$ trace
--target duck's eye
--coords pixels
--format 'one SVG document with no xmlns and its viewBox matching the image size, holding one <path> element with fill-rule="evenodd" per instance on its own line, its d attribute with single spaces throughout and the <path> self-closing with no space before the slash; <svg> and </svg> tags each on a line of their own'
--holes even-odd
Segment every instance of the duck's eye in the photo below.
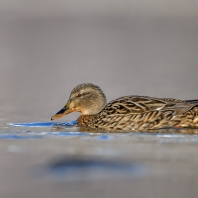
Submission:
<svg viewBox="0 0 198 198">
<path fill-rule="evenodd" d="M 84 94 L 78 94 L 77 97 L 80 97 Z"/>
</svg>

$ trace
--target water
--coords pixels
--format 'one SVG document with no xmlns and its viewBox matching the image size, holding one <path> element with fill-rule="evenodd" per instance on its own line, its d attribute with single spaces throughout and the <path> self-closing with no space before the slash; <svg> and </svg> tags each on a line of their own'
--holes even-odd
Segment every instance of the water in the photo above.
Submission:
<svg viewBox="0 0 198 198">
<path fill-rule="evenodd" d="M 47 127 L 58 126 L 62 126 L 66 127 L 73 126 L 77 124 L 77 122 L 75 119 L 74 121 L 61 123 L 62 122 L 43 122 L 27 123 L 10 123 L 5 125 L 9 126 L 24 127 Z"/>
<path fill-rule="evenodd" d="M 135 136 L 144 136 L 142 137 L 150 136 L 155 137 L 161 141 L 162 142 L 168 139 L 170 139 L 173 141 L 178 141 L 182 140 L 185 141 L 189 141 L 189 139 L 193 139 L 191 140 L 195 142 L 198 136 L 198 129 L 169 129 L 171 128 L 165 129 L 153 130 L 141 132 L 136 131 L 128 132 L 108 132 L 100 130 L 88 129 L 82 132 L 80 127 L 77 127 L 77 122 L 78 121 L 74 120 L 73 121 L 67 122 L 42 122 L 20 123 L 6 123 L 2 124 L 2 134 L 10 133 L 10 138 L 15 138 L 20 137 L 23 135 L 33 135 L 38 134 L 41 136 L 86 136 L 95 135 L 94 139 L 97 140 L 110 140 L 114 136 L 120 137 Z M 7 136 L 0 136 L 0 138 L 9 138 L 9 134 L 5 135 Z M 99 137 L 96 135 L 100 134 L 100 136 Z M 13 135 L 16 133 L 18 135 Z M 194 135 L 189 135 L 192 134 Z"/>
<path fill-rule="evenodd" d="M 115 186 L 120 185 L 127 193 L 131 192 L 131 184 L 134 191 L 133 185 L 142 185 L 148 190 L 157 188 L 163 191 L 162 184 L 173 190 L 168 179 L 178 179 L 178 181 L 183 181 L 185 185 L 191 185 L 191 179 L 196 180 L 197 161 L 198 157 L 197 149 L 198 145 L 198 129 L 188 130 L 182 130 L 164 129 L 151 132 L 148 131 L 142 132 L 135 131 L 131 132 L 121 132 L 117 133 L 111 132 L 88 130 L 83 130 L 76 125 L 76 120 L 69 122 L 31 122 L 1 123 L 0 128 L 0 147 L 1 159 L 5 162 L 0 164 L 0 174 L 7 184 L 14 185 L 16 189 L 21 189 L 23 184 L 23 192 L 29 192 L 30 186 L 36 186 L 49 187 L 56 191 L 57 187 L 60 191 L 69 191 L 77 186 L 81 188 L 87 188 L 84 186 L 96 186 L 105 190 L 107 185 L 109 191 L 118 193 Z M 16 183 L 19 176 L 21 183 Z M 61 190 L 59 189 L 62 185 L 66 186 Z M 153 181 L 152 186 L 149 181 Z M 184 177 L 188 174 L 188 178 Z"/>
<path fill-rule="evenodd" d="M 140 132 L 136 131 L 130 132 L 108 132 L 96 130 L 86 129 L 83 130 L 75 125 L 78 123 L 74 120 L 70 122 L 42 122 L 20 123 L 5 123 L 1 125 L 1 130 L 0 139 L 31 139 L 42 138 L 65 137 L 76 137 L 80 138 L 84 141 L 108 141 L 119 140 L 123 142 L 130 139 L 130 141 L 138 139 L 142 139 L 142 141 L 156 141 L 162 143 L 193 143 L 198 142 L 198 129 L 163 129 L 151 131 Z"/>
<path fill-rule="evenodd" d="M 146 176 L 148 172 L 147 168 L 140 163 L 128 162 L 122 162 L 106 159 L 101 158 L 97 158 L 93 156 L 86 157 L 74 156 L 65 156 L 53 162 L 43 165 L 43 167 L 35 168 L 34 176 L 41 178 L 49 179 L 53 181 L 65 181 L 69 182 L 73 181 L 78 182 L 93 181 L 91 182 L 103 180 L 102 181 L 106 180 L 111 181 L 112 179 L 121 180 L 126 179 L 128 180 Z"/>
<path fill-rule="evenodd" d="M 189 130 L 180 130 L 166 129 L 150 132 L 126 132 L 113 133 L 90 131 L 82 131 L 76 126 L 76 120 L 69 122 L 42 122 L 20 123 L 5 123 L 1 125 L 1 130 L 0 139 L 5 140 L 15 140 L 8 146 L 7 151 L 13 153 L 30 153 L 32 152 L 28 145 L 28 141 L 24 144 L 27 146 L 22 147 L 18 141 L 40 140 L 44 139 L 49 140 L 56 140 L 58 139 L 66 143 L 70 143 L 67 141 L 77 141 L 81 146 L 73 145 L 73 151 L 70 144 L 69 149 L 64 155 L 57 158 L 53 157 L 51 161 L 34 167 L 30 172 L 32 172 L 31 177 L 41 180 L 58 182 L 70 182 L 110 180 L 114 179 L 119 180 L 129 180 L 137 178 L 147 177 L 152 170 L 149 165 L 138 160 L 126 159 L 133 150 L 124 148 L 127 145 L 140 143 L 143 144 L 160 144 L 164 145 L 175 144 L 198 144 L 198 135 L 196 134 L 198 130 L 194 129 L 193 134 L 189 134 Z M 112 145 L 106 148 L 102 147 L 106 144 Z M 95 145 L 89 150 L 90 143 Z M 120 156 L 125 156 L 121 161 Z M 117 146 L 111 146 L 117 143 Z M 136 152 L 140 154 L 140 151 Z"/>
</svg>

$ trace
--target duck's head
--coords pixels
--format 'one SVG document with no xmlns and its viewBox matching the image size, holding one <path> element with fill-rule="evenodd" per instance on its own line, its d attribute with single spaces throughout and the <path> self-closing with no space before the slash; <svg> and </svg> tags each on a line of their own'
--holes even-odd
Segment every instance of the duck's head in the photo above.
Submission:
<svg viewBox="0 0 198 198">
<path fill-rule="evenodd" d="M 64 107 L 58 112 L 53 116 L 52 116 L 51 120 L 53 120 L 61 117 L 72 112 L 79 112 L 82 114 L 96 114 L 100 112 L 104 107 L 106 104 L 106 99 L 105 95 L 101 89 L 97 86 L 90 83 L 85 83 L 77 86 L 73 89 L 71 93 L 68 101 Z"/>
</svg>

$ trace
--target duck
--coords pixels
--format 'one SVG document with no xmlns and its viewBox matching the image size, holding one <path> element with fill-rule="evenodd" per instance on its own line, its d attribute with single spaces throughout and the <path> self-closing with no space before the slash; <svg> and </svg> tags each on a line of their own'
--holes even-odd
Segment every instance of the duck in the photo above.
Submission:
<svg viewBox="0 0 198 198">
<path fill-rule="evenodd" d="M 61 110 L 51 117 L 51 121 L 73 112 L 80 112 L 80 115 L 77 119 L 77 125 L 81 127 L 86 127 L 94 129 L 100 129 L 110 131 L 120 131 L 149 130 L 165 128 L 198 128 L 198 100 L 182 100 L 171 98 L 158 98 L 146 96 L 131 95 L 127 96 L 120 97 L 108 103 L 106 97 L 104 93 L 100 87 L 91 83 L 84 83 L 78 85 L 72 90 L 68 101 Z"/>
</svg>

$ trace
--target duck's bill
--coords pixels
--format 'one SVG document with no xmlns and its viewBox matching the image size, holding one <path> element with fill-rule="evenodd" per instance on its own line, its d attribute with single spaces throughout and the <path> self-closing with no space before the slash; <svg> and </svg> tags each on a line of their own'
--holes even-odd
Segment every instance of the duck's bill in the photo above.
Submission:
<svg viewBox="0 0 198 198">
<path fill-rule="evenodd" d="M 53 116 L 52 115 L 51 120 L 53 120 L 63 117 L 63 116 L 68 114 L 69 113 L 73 112 L 74 110 L 69 107 L 70 103 L 68 102 L 62 109 Z"/>
<path fill-rule="evenodd" d="M 58 112 L 53 116 L 52 115 L 51 120 L 53 120 L 63 117 L 65 115 L 70 113 L 74 111 L 74 109 L 70 108 L 70 100 L 68 100 L 68 101 L 64 107 Z"/>
<path fill-rule="evenodd" d="M 69 113 L 70 113 L 70 109 L 67 107 L 65 107 L 63 108 L 53 116 L 52 115 L 51 120 L 54 120 L 60 118 Z"/>
</svg>

